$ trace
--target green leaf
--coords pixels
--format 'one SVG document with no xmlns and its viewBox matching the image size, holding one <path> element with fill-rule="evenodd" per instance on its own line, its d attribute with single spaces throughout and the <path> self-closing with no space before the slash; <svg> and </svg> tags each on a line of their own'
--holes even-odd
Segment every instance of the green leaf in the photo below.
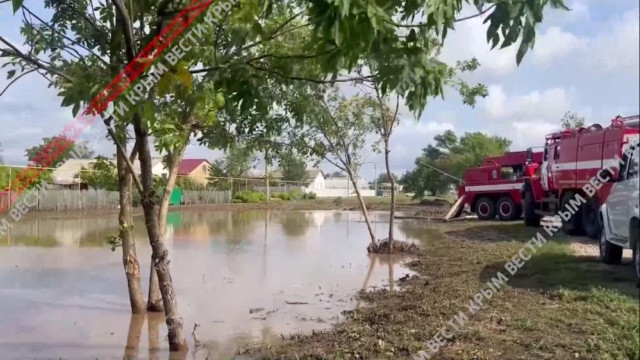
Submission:
<svg viewBox="0 0 640 360">
<path fill-rule="evenodd" d="M 9 80 L 15 76 L 16 70 L 14 69 L 7 71 L 7 80 Z"/>
<path fill-rule="evenodd" d="M 12 0 L 13 10 L 14 14 L 15 13 L 21 8 L 24 1 L 25 0 Z"/>
<path fill-rule="evenodd" d="M 77 102 L 73 105 L 72 112 L 73 117 L 77 117 L 76 116 L 78 113 L 80 107 L 80 103 L 78 102 Z"/>
</svg>

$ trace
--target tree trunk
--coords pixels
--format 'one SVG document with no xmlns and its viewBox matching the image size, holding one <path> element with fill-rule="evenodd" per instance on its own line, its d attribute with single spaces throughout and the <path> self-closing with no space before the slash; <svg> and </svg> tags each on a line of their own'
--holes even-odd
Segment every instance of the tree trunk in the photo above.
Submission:
<svg viewBox="0 0 640 360">
<path fill-rule="evenodd" d="M 170 197 L 176 182 L 179 168 L 179 164 L 184 154 L 186 148 L 186 144 L 182 146 L 170 155 L 168 166 L 169 170 L 166 184 L 159 208 L 158 215 L 158 222 L 162 237 L 164 239 L 166 235 L 166 222 L 169 206 Z M 162 297 L 159 289 L 158 278 L 152 262 L 151 264 L 149 286 L 149 291 L 147 307 L 147 311 L 159 312 L 163 312 Z"/>
<path fill-rule="evenodd" d="M 119 151 L 116 159 L 118 178 L 119 200 L 120 207 L 118 216 L 119 228 L 119 235 L 122 245 L 122 259 L 126 277 L 132 313 L 139 314 L 145 312 L 144 302 L 141 285 L 140 274 L 140 268 L 137 256 L 135 242 L 132 231 L 133 230 L 132 213 L 132 177 L 122 157 L 127 155 L 121 154 Z"/>
<path fill-rule="evenodd" d="M 394 220 L 395 212 L 396 208 L 395 195 L 396 184 L 390 169 L 390 161 L 389 156 L 390 152 L 389 143 L 389 137 L 384 140 L 385 161 L 386 171 L 390 182 L 391 188 L 390 210 L 389 221 L 389 226 L 388 239 L 389 245 L 388 250 L 390 254 L 392 251 L 392 247 L 394 239 Z"/>
<path fill-rule="evenodd" d="M 179 313 L 169 265 L 169 253 L 163 241 L 157 217 L 157 206 L 153 186 L 153 180 L 151 156 L 148 133 L 142 128 L 140 116 L 137 112 L 134 116 L 134 128 L 138 147 L 143 193 L 141 199 L 147 232 L 152 250 L 152 262 L 158 275 L 159 287 L 165 312 L 165 318 L 168 330 L 168 338 L 170 351 L 182 351 L 187 349 L 183 328 L 183 321 Z"/>
<path fill-rule="evenodd" d="M 353 174 L 350 168 L 346 166 L 347 173 L 356 193 L 359 202 L 371 239 L 371 243 L 376 244 L 377 240 L 370 221 L 369 219 L 368 212 L 366 205 L 362 197 L 356 182 Z"/>
</svg>

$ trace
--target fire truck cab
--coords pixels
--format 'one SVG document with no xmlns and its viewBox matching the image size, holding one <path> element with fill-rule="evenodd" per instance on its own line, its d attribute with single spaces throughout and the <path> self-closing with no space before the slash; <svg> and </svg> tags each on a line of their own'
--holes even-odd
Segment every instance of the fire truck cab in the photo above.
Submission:
<svg viewBox="0 0 640 360">
<path fill-rule="evenodd" d="M 458 189 L 458 198 L 464 197 L 465 207 L 470 211 L 475 212 L 480 220 L 491 220 L 497 216 L 502 220 L 514 220 L 520 218 L 522 211 L 520 192 L 523 182 L 523 177 L 527 164 L 527 152 L 522 151 L 518 152 L 509 152 L 502 155 L 485 158 L 480 166 L 469 168 L 465 171 L 464 182 Z M 531 161 L 539 164 L 542 159 L 542 151 L 531 155 Z"/>
<path fill-rule="evenodd" d="M 547 135 L 541 165 L 537 168 L 530 166 L 527 170 L 521 192 L 523 202 L 524 218 L 526 226 L 539 226 L 541 216 L 553 216 L 568 203 L 579 195 L 586 201 L 571 218 L 563 223 L 564 232 L 571 235 L 585 234 L 594 239 L 598 239 L 602 228 L 598 221 L 598 210 L 608 197 L 613 183 L 618 177 L 618 160 L 622 155 L 622 148 L 632 140 L 639 137 L 638 124 L 639 116 L 623 117 L 618 116 L 611 121 L 611 125 L 605 128 L 598 124 L 584 128 L 564 130 Z M 588 196 L 582 188 L 588 184 L 605 168 L 612 168 L 611 181 L 602 185 L 593 196 Z"/>
</svg>

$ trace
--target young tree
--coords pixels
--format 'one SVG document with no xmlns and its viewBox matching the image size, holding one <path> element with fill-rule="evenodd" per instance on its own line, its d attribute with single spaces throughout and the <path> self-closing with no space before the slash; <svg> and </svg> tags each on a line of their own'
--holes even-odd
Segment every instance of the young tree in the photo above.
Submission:
<svg viewBox="0 0 640 360">
<path fill-rule="evenodd" d="M 246 176 L 247 172 L 254 166 L 257 160 L 254 150 L 254 147 L 250 144 L 234 143 L 229 146 L 224 157 L 213 161 L 209 173 L 209 184 L 215 188 L 220 189 L 228 189 L 230 184 L 228 179 L 239 178 Z"/>
<path fill-rule="evenodd" d="M 395 109 L 391 109 L 387 104 L 388 99 L 383 96 L 379 88 L 378 84 L 374 82 L 374 86 L 377 104 L 376 110 L 372 118 L 375 130 L 380 137 L 383 145 L 383 149 L 385 164 L 386 174 L 390 184 L 390 208 L 389 215 L 388 240 L 388 252 L 391 253 L 393 249 L 394 239 L 394 219 L 396 208 L 395 195 L 396 187 L 396 180 L 391 170 L 390 159 L 390 140 L 394 129 L 399 122 L 398 113 L 400 102 L 399 96 L 396 97 Z"/>
<path fill-rule="evenodd" d="M 280 156 L 279 161 L 279 165 L 282 171 L 282 179 L 286 181 L 294 181 L 298 182 L 305 181 L 307 177 L 306 165 L 306 161 L 302 157 L 298 156 L 292 151 L 288 151 Z"/>
<path fill-rule="evenodd" d="M 82 168 L 79 174 L 80 180 L 91 188 L 96 189 L 102 189 L 110 191 L 117 191 L 118 187 L 118 177 L 116 165 L 111 160 L 101 156 L 98 156 L 95 163 L 89 168 Z"/>
<path fill-rule="evenodd" d="M 29 161 L 33 161 L 39 154 L 41 157 L 43 153 L 47 155 L 52 155 L 56 152 L 58 146 L 65 148 L 56 158 L 50 167 L 55 167 L 73 157 L 81 159 L 93 159 L 94 153 L 85 142 L 79 142 L 60 136 L 55 136 L 53 137 L 44 137 L 42 140 L 42 144 L 36 145 L 26 149 L 25 154 Z M 56 148 L 52 147 L 51 143 L 56 144 Z"/>
<path fill-rule="evenodd" d="M 310 102 L 310 115 L 306 120 L 304 131 L 295 128 L 291 132 L 290 139 L 294 139 L 297 148 L 306 150 L 312 154 L 326 160 L 348 176 L 355 192 L 366 223 L 372 244 L 377 244 L 377 239 L 370 221 L 367 208 L 357 183 L 357 171 L 361 163 L 364 150 L 367 144 L 367 136 L 375 131 L 371 117 L 372 110 L 375 104 L 372 98 L 357 95 L 349 99 L 340 95 L 337 89 L 333 88 L 328 90 L 326 94 L 321 92 L 315 95 L 315 101 Z M 301 132 L 305 136 L 300 136 Z"/>
<path fill-rule="evenodd" d="M 582 127 L 586 126 L 585 125 L 585 118 L 583 117 L 578 116 L 578 114 L 574 112 L 568 111 L 562 116 L 561 120 L 561 124 L 563 129 L 574 129 Z"/>
</svg>

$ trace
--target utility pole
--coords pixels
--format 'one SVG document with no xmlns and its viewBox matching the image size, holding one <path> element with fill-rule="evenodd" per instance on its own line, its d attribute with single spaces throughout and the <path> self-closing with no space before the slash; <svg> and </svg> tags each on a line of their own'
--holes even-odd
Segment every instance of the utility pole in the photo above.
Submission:
<svg viewBox="0 0 640 360">
<path fill-rule="evenodd" d="M 268 203 L 270 200 L 270 192 L 268 172 L 268 159 L 267 161 L 268 155 L 268 150 L 265 150 L 264 160 L 265 162 L 265 170 L 266 190 L 266 199 Z"/>
<path fill-rule="evenodd" d="M 377 163 L 374 163 L 374 196 L 378 196 L 378 192 L 377 175 Z"/>
</svg>

